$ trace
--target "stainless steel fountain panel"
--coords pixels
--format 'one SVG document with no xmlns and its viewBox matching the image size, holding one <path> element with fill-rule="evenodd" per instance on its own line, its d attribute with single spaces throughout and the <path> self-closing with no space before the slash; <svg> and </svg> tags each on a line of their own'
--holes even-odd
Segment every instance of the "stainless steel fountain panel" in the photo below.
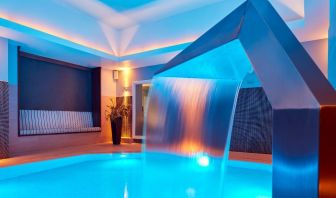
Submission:
<svg viewBox="0 0 336 198">
<path fill-rule="evenodd" d="M 336 162 L 333 158 L 336 151 L 334 144 L 336 137 L 336 96 L 333 88 L 314 62 L 275 10 L 267 0 L 248 0 L 169 62 L 156 74 L 161 75 L 201 55 L 238 39 L 243 47 L 264 90 L 273 108 L 273 197 L 279 198 L 292 197 L 314 198 L 319 197 L 336 197 Z M 224 61 L 230 57 L 225 56 L 221 57 Z"/>
</svg>

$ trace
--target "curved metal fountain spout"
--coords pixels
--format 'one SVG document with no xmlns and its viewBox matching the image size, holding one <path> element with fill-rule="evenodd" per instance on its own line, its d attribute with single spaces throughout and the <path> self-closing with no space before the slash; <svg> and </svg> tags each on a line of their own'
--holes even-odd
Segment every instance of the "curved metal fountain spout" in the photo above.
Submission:
<svg viewBox="0 0 336 198">
<path fill-rule="evenodd" d="M 231 134 L 234 110 L 237 97 L 241 82 L 247 73 L 252 70 L 252 66 L 249 61 L 240 43 L 235 40 L 229 44 L 218 48 L 182 64 L 174 69 L 156 75 L 152 82 L 147 115 L 146 138 L 146 148 L 149 150 L 156 149 L 191 155 L 204 152 L 214 156 L 223 156 L 225 151 L 225 157 L 228 158 L 229 141 Z M 225 54 L 230 57 L 224 60 L 217 57 Z M 236 67 L 239 63 L 240 67 Z"/>
<path fill-rule="evenodd" d="M 197 155 L 201 153 L 205 153 L 209 155 L 222 157 L 223 155 L 228 159 L 229 146 L 232 128 L 233 117 L 238 93 L 241 84 L 237 81 L 221 79 L 205 79 L 187 78 L 165 77 L 157 77 L 152 81 L 152 85 L 149 102 L 146 120 L 146 151 L 165 151 L 190 156 Z"/>
</svg>

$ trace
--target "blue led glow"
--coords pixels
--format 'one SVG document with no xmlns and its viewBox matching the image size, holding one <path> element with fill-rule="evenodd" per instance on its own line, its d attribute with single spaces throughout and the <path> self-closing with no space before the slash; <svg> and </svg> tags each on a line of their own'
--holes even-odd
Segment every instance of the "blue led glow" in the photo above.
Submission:
<svg viewBox="0 0 336 198">
<path fill-rule="evenodd" d="M 252 66 L 239 40 L 234 40 L 227 44 L 220 47 L 214 49 L 206 53 L 194 58 L 179 65 L 161 73 L 155 76 L 160 77 L 172 77 L 195 78 L 201 78 L 224 79 L 238 81 L 242 81 L 245 76 L 249 72 L 253 71 Z"/>
<path fill-rule="evenodd" d="M 138 8 L 153 2 L 156 0 L 127 0 L 129 1 L 121 0 L 98 0 L 101 2 L 115 10 L 121 12 L 129 10 Z"/>
</svg>

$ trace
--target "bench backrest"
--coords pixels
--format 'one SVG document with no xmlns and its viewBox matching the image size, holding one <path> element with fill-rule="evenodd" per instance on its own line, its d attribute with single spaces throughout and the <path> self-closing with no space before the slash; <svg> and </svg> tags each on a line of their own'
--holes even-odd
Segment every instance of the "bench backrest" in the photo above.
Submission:
<svg viewBox="0 0 336 198">
<path fill-rule="evenodd" d="M 93 127 L 92 112 L 85 112 L 63 111 L 57 111 L 35 110 L 20 110 L 20 129 L 23 130 L 47 129 L 63 129 L 84 128 Z"/>
</svg>

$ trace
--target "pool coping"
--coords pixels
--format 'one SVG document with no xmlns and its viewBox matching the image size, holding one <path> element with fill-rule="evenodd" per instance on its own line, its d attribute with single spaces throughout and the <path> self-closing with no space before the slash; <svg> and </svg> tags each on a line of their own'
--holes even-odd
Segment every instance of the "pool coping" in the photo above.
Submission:
<svg viewBox="0 0 336 198">
<path fill-rule="evenodd" d="M 142 145 L 137 143 L 127 144 L 114 145 L 109 142 L 105 143 L 102 143 L 86 145 L 67 147 L 50 150 L 45 151 L 41 152 L 25 153 L 20 153 L 10 157 L 6 159 L 0 159 L 0 168 L 1 168 L 23 164 L 42 161 L 74 156 L 85 154 L 108 153 L 115 153 L 128 152 L 126 153 L 141 152 L 142 150 Z"/>
<path fill-rule="evenodd" d="M 85 162 L 101 160 L 109 160 L 132 159 L 143 159 L 146 154 L 145 152 L 140 153 L 138 152 L 132 152 L 128 153 L 122 152 L 120 153 L 98 153 L 82 154 L 71 156 L 53 159 L 45 160 L 34 162 L 21 164 L 0 168 L 0 182 L 9 179 L 27 175 L 41 172 L 73 165 Z M 267 171 L 272 171 L 272 166 L 271 164 L 256 162 L 236 160 L 230 160 L 227 161 L 228 166 L 233 167 L 245 168 L 250 169 L 261 169 Z M 156 154 L 160 152 L 148 152 Z M 164 153 L 170 155 L 175 155 L 173 154 Z"/>
</svg>

